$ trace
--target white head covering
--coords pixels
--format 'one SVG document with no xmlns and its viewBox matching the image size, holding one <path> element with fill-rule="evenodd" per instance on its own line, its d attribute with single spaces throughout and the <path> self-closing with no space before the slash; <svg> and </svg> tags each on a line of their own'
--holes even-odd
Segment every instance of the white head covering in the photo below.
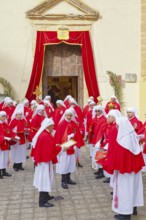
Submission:
<svg viewBox="0 0 146 220">
<path fill-rule="evenodd" d="M 72 97 L 71 95 L 67 95 L 64 100 L 65 101 L 69 99 L 69 98 L 73 98 Z"/>
<path fill-rule="evenodd" d="M 89 99 L 92 99 L 94 102 L 94 97 L 92 96 L 90 96 Z"/>
<path fill-rule="evenodd" d="M 100 114 L 106 117 L 106 114 L 103 107 L 100 105 L 96 105 L 98 106 L 94 106 L 92 113 L 92 117 L 93 119 L 96 115 L 96 110 L 100 110 L 102 113 Z"/>
<path fill-rule="evenodd" d="M 75 117 L 75 112 L 73 108 L 71 106 L 68 110 L 67 108 L 64 113 L 59 122 L 60 124 L 64 119 L 65 121 L 66 115 L 71 114 L 72 114 L 72 119 L 70 119 L 76 122 Z"/>
<path fill-rule="evenodd" d="M 78 104 L 72 96 L 71 98 L 69 98 L 70 105 L 71 104 L 78 105 Z"/>
<path fill-rule="evenodd" d="M 121 112 L 120 111 L 116 109 L 111 109 L 113 110 L 110 110 L 107 116 L 111 116 L 115 118 L 116 121 L 120 116 L 121 118 Z"/>
<path fill-rule="evenodd" d="M 133 112 L 135 117 L 138 119 L 138 113 L 136 109 L 132 107 L 128 107 L 127 110 L 127 112 Z"/>
<path fill-rule="evenodd" d="M 5 103 L 7 99 L 12 99 L 10 97 L 6 97 L 1 101 Z"/>
<path fill-rule="evenodd" d="M 90 107 L 91 105 L 95 105 L 96 104 L 93 100 L 89 103 Z"/>
<path fill-rule="evenodd" d="M 62 100 L 58 100 L 57 99 L 56 104 L 60 104 L 62 106 L 66 108 L 66 107 L 63 101 Z"/>
<path fill-rule="evenodd" d="M 29 103 L 32 105 L 33 105 L 37 104 L 36 100 L 33 100 Z"/>
<path fill-rule="evenodd" d="M 49 95 L 45 96 L 45 97 L 43 101 L 48 100 L 48 99 L 51 100 L 51 96 Z"/>
<path fill-rule="evenodd" d="M 13 106 L 16 106 L 17 105 L 17 101 L 13 101 Z"/>
<path fill-rule="evenodd" d="M 28 99 L 24 99 L 22 103 L 24 105 L 25 105 L 30 102 L 29 101 Z"/>
<path fill-rule="evenodd" d="M 112 95 L 111 98 L 114 98 L 117 103 L 119 103 L 119 102 L 116 96 L 114 95 Z"/>
<path fill-rule="evenodd" d="M 94 100 L 89 98 L 87 101 L 88 104 L 92 102 Z"/>
<path fill-rule="evenodd" d="M 22 118 L 24 118 L 25 120 L 24 113 L 24 105 L 22 104 L 18 104 L 15 109 L 11 117 L 11 122 L 15 117 L 16 119 L 16 114 L 22 114 Z"/>
<path fill-rule="evenodd" d="M 13 103 L 13 100 L 11 98 L 7 97 L 7 98 L 4 102 L 5 107 L 6 106 L 10 103 Z"/>
<path fill-rule="evenodd" d="M 137 135 L 136 132 L 135 132 L 133 127 L 129 121 L 126 117 L 120 117 L 120 118 L 116 120 L 117 126 L 118 124 L 118 129 L 117 142 L 124 148 L 128 150 L 134 154 L 135 155 L 139 154 L 141 151 L 140 145 L 139 144 L 139 140 Z"/>
<path fill-rule="evenodd" d="M 0 111 L 0 117 L 5 116 L 7 116 L 7 113 L 4 111 Z M 7 119 L 5 119 L 6 124 L 7 123 Z M 1 120 L 0 122 L 1 124 Z"/>
<path fill-rule="evenodd" d="M 46 105 L 49 106 L 52 110 L 53 112 L 54 110 L 54 109 L 51 104 L 49 100 L 44 100 L 44 104 L 48 104 Z"/>
<path fill-rule="evenodd" d="M 0 111 L 0 117 L 5 116 L 7 116 L 7 113 L 4 111 Z"/>
<path fill-rule="evenodd" d="M 36 114 L 40 112 L 45 109 L 44 105 L 40 104 L 41 105 L 37 105 L 36 112 Z"/>
<path fill-rule="evenodd" d="M 42 121 L 40 129 L 38 130 L 36 134 L 32 140 L 32 145 L 34 149 L 36 144 L 36 143 L 40 134 L 48 127 L 51 125 L 54 125 L 54 121 L 50 118 L 46 118 Z"/>
</svg>

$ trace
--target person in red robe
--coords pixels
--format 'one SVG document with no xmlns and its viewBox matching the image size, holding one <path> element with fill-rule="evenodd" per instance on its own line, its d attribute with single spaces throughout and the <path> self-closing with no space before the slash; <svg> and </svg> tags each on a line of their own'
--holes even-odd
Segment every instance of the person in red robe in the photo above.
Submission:
<svg viewBox="0 0 146 220">
<path fill-rule="evenodd" d="M 54 137 L 52 135 L 54 124 L 53 120 L 49 118 L 45 118 L 42 122 L 40 128 L 36 134 L 33 139 L 34 157 L 35 165 L 36 163 L 34 178 L 33 185 L 38 189 L 39 193 L 39 207 L 50 207 L 55 206 L 51 203 L 48 201 L 54 198 L 54 196 L 50 196 L 49 194 L 51 191 L 53 179 L 53 164 L 57 164 L 57 156 L 60 152 L 63 149 L 59 146 L 56 146 L 54 141 Z"/>
<path fill-rule="evenodd" d="M 74 108 L 71 107 L 70 109 L 72 110 L 72 114 L 74 115 L 75 121 L 78 127 L 78 132 L 76 132 L 76 135 L 78 135 L 78 139 L 79 139 L 81 140 L 79 145 L 77 142 L 76 147 L 75 153 L 76 159 L 76 166 L 81 168 L 84 166 L 80 163 L 81 153 L 81 149 L 85 144 L 83 140 L 85 132 L 84 124 L 83 124 L 77 115 L 74 109 Z"/>
<path fill-rule="evenodd" d="M 96 104 L 93 100 L 91 103 L 90 101 L 90 107 L 86 115 L 85 122 L 85 138 L 88 139 L 88 135 L 91 123 L 92 123 L 92 115 L 93 109 Z M 92 158 L 92 149 L 93 145 L 92 144 L 88 142 L 88 146 L 90 150 L 90 158 Z"/>
<path fill-rule="evenodd" d="M 36 101 L 38 105 L 43 105 L 44 104 L 42 99 L 41 96 L 36 96 Z"/>
<path fill-rule="evenodd" d="M 7 116 L 5 111 L 0 111 L 0 179 L 3 179 L 4 175 L 5 176 L 9 177 L 12 176 L 11 174 L 7 173 L 6 169 L 9 163 L 9 152 L 10 144 L 10 140 L 15 139 L 15 135 L 12 131 L 7 123 Z"/>
<path fill-rule="evenodd" d="M 45 117 L 44 115 L 44 111 L 45 107 L 42 105 L 38 105 L 36 109 L 33 117 L 32 118 L 30 125 L 30 142 L 31 142 L 33 137 L 34 137 L 36 133 L 39 129 L 41 125 L 41 124 Z"/>
<path fill-rule="evenodd" d="M 61 100 L 57 100 L 56 103 L 57 107 L 54 112 L 53 118 L 54 122 L 54 129 L 56 130 L 57 127 L 60 120 L 64 113 L 66 109 L 66 107 L 63 101 Z"/>
<path fill-rule="evenodd" d="M 75 112 L 76 112 L 76 114 L 78 117 L 81 123 L 85 122 L 84 121 L 84 116 L 82 110 L 75 100 L 74 98 L 69 98 L 70 107 L 74 108 Z"/>
<path fill-rule="evenodd" d="M 44 100 L 45 112 L 47 117 L 49 118 L 53 118 L 54 113 L 54 109 L 51 104 L 50 101 L 46 100 Z"/>
<path fill-rule="evenodd" d="M 136 116 L 136 110 L 134 108 L 130 107 L 128 108 L 127 109 L 127 116 L 130 122 L 134 128 L 136 132 L 137 134 L 138 132 L 141 128 L 142 127 L 142 123 Z"/>
<path fill-rule="evenodd" d="M 114 175 L 113 180 L 113 198 L 112 207 L 113 211 L 117 212 L 119 214 L 114 216 L 115 219 L 120 219 L 131 220 L 131 215 L 135 211 L 136 206 L 143 206 L 143 188 L 141 170 L 144 165 L 144 161 L 142 155 L 138 137 L 135 132 L 134 129 L 128 119 L 121 116 L 116 122 L 117 126 L 112 129 L 112 133 L 109 142 L 109 148 L 108 153 L 106 158 L 102 164 L 104 169 L 109 173 Z"/>
<path fill-rule="evenodd" d="M 10 97 L 6 97 L 1 101 L 0 106 L 0 111 L 3 111 L 3 109 L 5 106 L 5 104 L 7 100 L 12 99 Z"/>
<path fill-rule="evenodd" d="M 108 114 L 109 111 L 113 109 L 116 109 L 120 111 L 120 105 L 116 97 L 117 96 L 111 96 L 111 98 L 109 102 L 108 101 L 105 107 L 105 112 Z"/>
<path fill-rule="evenodd" d="M 113 109 L 114 110 L 110 110 L 107 116 L 107 123 L 103 123 L 100 128 L 100 131 L 98 133 L 97 139 L 99 139 L 101 140 L 99 144 L 98 142 L 97 144 L 100 148 L 101 151 L 108 152 L 110 155 L 112 152 L 112 148 L 110 148 L 108 147 L 110 138 L 112 138 L 112 130 L 117 126 L 116 123 L 116 118 L 117 120 L 120 116 L 121 118 L 121 114 L 119 110 Z M 94 178 L 98 179 L 102 177 L 103 175 L 108 178 L 102 182 L 106 183 L 110 183 L 110 180 L 112 176 L 104 170 L 103 169 L 101 163 L 99 163 L 100 167 L 97 172 L 93 173 L 97 176 Z M 98 165 L 98 162 L 97 163 Z"/>
<path fill-rule="evenodd" d="M 18 104 L 12 116 L 11 121 L 9 125 L 12 130 L 18 138 L 18 141 L 11 144 L 11 149 L 12 159 L 14 163 L 13 167 L 15 171 L 24 170 L 23 166 L 22 168 L 22 163 L 26 161 L 26 138 L 25 133 L 28 131 L 29 127 L 27 122 L 24 116 L 24 107 L 22 104 Z"/>
<path fill-rule="evenodd" d="M 81 137 L 79 131 L 78 127 L 75 121 L 72 109 L 67 109 L 61 119 L 59 124 L 58 124 L 56 132 L 54 138 L 55 136 L 55 143 L 59 145 L 70 140 L 70 139 L 74 139 L 77 143 L 75 143 L 79 146 L 82 146 L 82 142 L 83 140 L 79 137 Z M 71 173 L 75 172 L 76 168 L 75 148 L 76 148 L 74 144 L 73 146 L 71 146 L 64 152 L 63 152 L 60 154 L 58 159 L 59 161 L 56 166 L 56 173 L 58 173 L 62 175 L 61 185 L 63 189 L 68 189 L 68 184 L 76 185 L 76 182 L 72 181 L 70 177 Z"/>
<path fill-rule="evenodd" d="M 43 101 L 49 101 L 50 105 L 51 105 L 52 109 L 55 109 L 55 107 L 52 101 L 51 102 L 51 97 L 52 96 L 49 95 L 45 96 L 45 97 Z"/>
<path fill-rule="evenodd" d="M 67 95 L 65 99 L 64 98 L 64 103 L 67 109 L 70 108 L 70 104 L 69 99 L 73 97 L 71 95 Z"/>
<path fill-rule="evenodd" d="M 92 144 L 92 168 L 97 170 L 99 169 L 99 165 L 96 163 L 95 158 L 96 153 L 100 150 L 100 147 L 102 138 L 100 130 L 102 125 L 106 123 L 107 123 L 106 114 L 102 106 L 100 105 L 96 106 L 95 105 L 93 109 L 92 120 L 88 134 L 88 140 L 89 144 Z M 96 178 L 97 179 L 104 177 L 104 176 L 102 171 Z"/>
<path fill-rule="evenodd" d="M 90 104 L 93 100 L 89 98 L 87 101 L 87 104 L 84 106 L 83 111 L 84 118 L 86 118 L 87 113 L 88 113 L 90 106 Z"/>
<path fill-rule="evenodd" d="M 140 129 L 139 129 L 137 133 L 139 136 L 140 142 L 142 149 L 143 157 L 145 162 L 145 166 L 143 167 L 142 172 L 146 172 L 146 121 L 145 121 Z"/>
<path fill-rule="evenodd" d="M 15 108 L 13 105 L 13 100 L 10 98 L 6 100 L 5 103 L 4 108 L 3 106 L 3 111 L 5 111 L 7 115 L 8 125 L 10 123 L 11 117 L 14 112 Z"/>
<path fill-rule="evenodd" d="M 30 105 L 29 109 L 28 114 L 25 115 L 25 119 L 26 118 L 28 122 L 31 122 L 32 118 L 33 117 L 37 107 L 37 103 L 36 100 L 32 100 L 30 104 Z"/>
</svg>

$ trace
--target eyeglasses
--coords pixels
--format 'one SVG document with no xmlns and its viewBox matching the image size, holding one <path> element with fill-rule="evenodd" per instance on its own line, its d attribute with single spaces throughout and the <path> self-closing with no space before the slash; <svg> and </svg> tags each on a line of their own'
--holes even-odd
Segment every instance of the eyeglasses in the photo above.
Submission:
<svg viewBox="0 0 146 220">
<path fill-rule="evenodd" d="M 95 110 L 95 112 L 101 112 L 101 110 Z"/>
<path fill-rule="evenodd" d="M 133 113 L 131 112 L 126 112 L 129 113 Z"/>
</svg>

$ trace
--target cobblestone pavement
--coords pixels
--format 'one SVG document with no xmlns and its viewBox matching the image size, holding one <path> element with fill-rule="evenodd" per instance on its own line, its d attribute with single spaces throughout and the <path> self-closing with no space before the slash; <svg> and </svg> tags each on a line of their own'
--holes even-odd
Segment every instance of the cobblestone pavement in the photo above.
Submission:
<svg viewBox="0 0 146 220">
<path fill-rule="evenodd" d="M 31 159 L 27 160 L 25 166 L 25 171 L 14 172 L 11 164 L 8 170 L 12 175 L 12 177 L 5 177 L 4 179 L 0 179 L 0 220 L 113 220 L 114 214 L 111 209 L 112 198 L 110 194 L 111 190 L 108 184 L 102 182 L 105 179 L 96 180 L 94 176 L 94 172 L 91 167 L 88 149 L 86 147 L 82 149 L 82 154 L 81 163 L 85 166 L 82 168 L 78 168 L 75 174 L 76 175 L 72 175 L 72 179 L 76 181 L 78 185 L 74 186 L 69 185 L 69 189 L 67 190 L 61 188 L 60 183 L 60 175 L 55 174 L 53 189 L 51 195 L 59 196 L 63 196 L 64 200 L 55 201 L 51 201 L 55 206 L 51 208 L 38 208 L 38 191 L 34 188 L 32 184 L 34 171 L 33 166 Z M 138 216 L 133 216 L 132 219 L 135 220 L 146 220 L 146 207 L 138 208 Z M 146 199 L 146 174 L 143 175 L 144 187 L 145 201 Z"/>
</svg>

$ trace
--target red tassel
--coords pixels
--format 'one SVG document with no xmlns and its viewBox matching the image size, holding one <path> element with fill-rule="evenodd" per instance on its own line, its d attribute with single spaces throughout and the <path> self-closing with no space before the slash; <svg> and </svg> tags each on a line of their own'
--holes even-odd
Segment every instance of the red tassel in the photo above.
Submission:
<svg viewBox="0 0 146 220">
<path fill-rule="evenodd" d="M 114 199 L 114 207 L 117 208 L 118 208 L 118 199 L 117 194 Z"/>
</svg>

